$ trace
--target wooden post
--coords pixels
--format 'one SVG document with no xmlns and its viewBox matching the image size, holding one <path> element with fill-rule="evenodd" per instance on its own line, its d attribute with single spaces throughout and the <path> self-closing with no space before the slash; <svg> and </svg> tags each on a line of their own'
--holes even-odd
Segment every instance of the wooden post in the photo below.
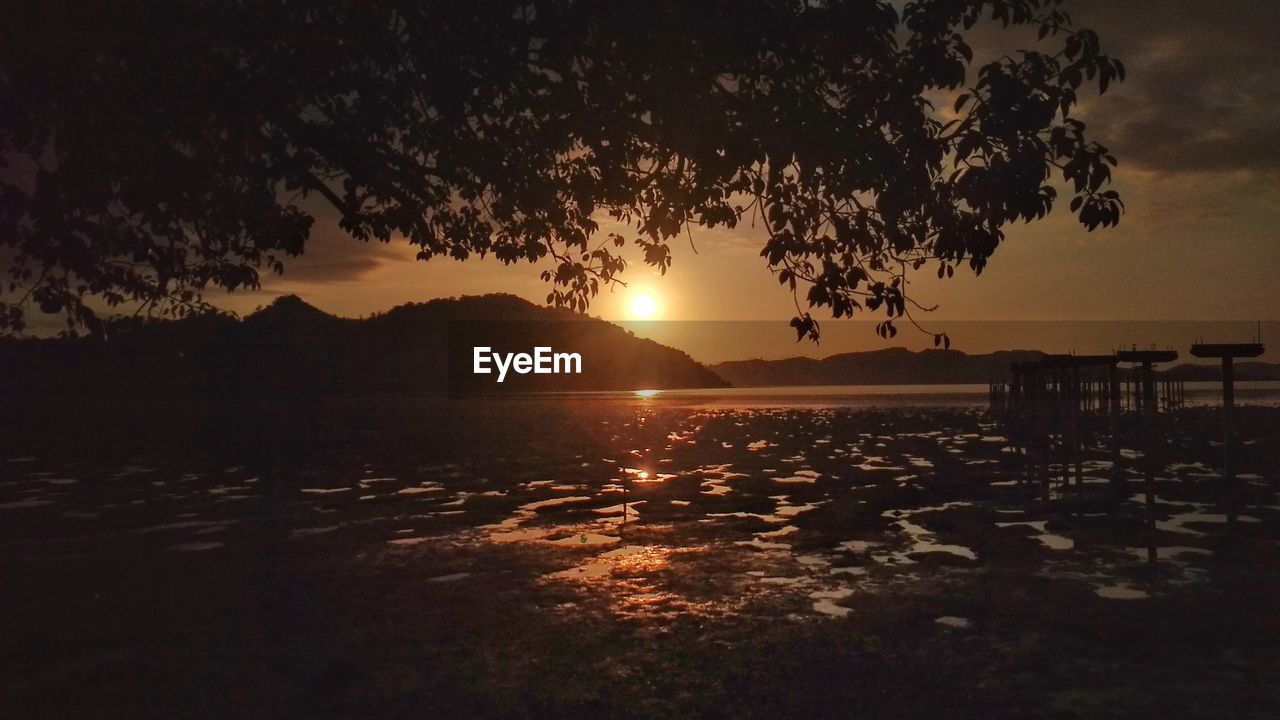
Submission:
<svg viewBox="0 0 1280 720">
<path fill-rule="evenodd" d="M 1234 536 L 1238 522 L 1238 492 L 1232 460 L 1233 447 L 1234 383 L 1234 373 L 1233 360 L 1237 357 L 1253 358 L 1263 354 L 1265 348 L 1259 343 L 1237 344 L 1207 344 L 1199 343 L 1192 346 L 1191 351 L 1192 355 L 1203 358 L 1220 358 L 1222 365 L 1223 399 L 1223 456 L 1222 461 L 1229 536 Z"/>
<path fill-rule="evenodd" d="M 1083 493 L 1082 449 L 1082 443 L 1079 425 L 1081 396 L 1081 381 L 1079 367 L 1073 358 L 1071 366 L 1070 416 L 1071 434 L 1071 458 L 1074 462 L 1076 493 Z"/>
<path fill-rule="evenodd" d="M 1144 464 L 1145 475 L 1144 490 L 1146 505 L 1147 551 L 1148 563 L 1156 564 L 1158 556 L 1155 540 L 1155 499 L 1154 484 L 1157 458 L 1155 456 L 1155 426 L 1157 418 L 1157 403 L 1154 367 L 1155 363 L 1177 360 L 1178 355 L 1176 351 L 1168 350 L 1118 351 L 1117 358 L 1123 362 L 1140 363 L 1141 406 L 1144 443 Z"/>
<path fill-rule="evenodd" d="M 1237 503 L 1238 487 L 1237 489 L 1232 462 L 1233 440 L 1234 378 L 1233 356 L 1223 356 L 1222 361 L 1223 405 L 1223 471 L 1227 497 L 1228 535 L 1235 535 L 1238 520 Z"/>
<path fill-rule="evenodd" d="M 1119 416 L 1121 412 L 1121 393 L 1118 364 L 1112 363 L 1109 369 L 1110 399 L 1110 411 L 1109 415 L 1110 425 L 1112 460 L 1113 464 L 1112 473 L 1113 490 L 1119 491 L 1122 479 L 1119 428 Z"/>
<path fill-rule="evenodd" d="M 1156 401 L 1154 395 L 1154 374 L 1152 364 L 1148 359 L 1142 363 L 1142 373 L 1145 458 L 1144 468 L 1145 472 L 1144 492 L 1147 509 L 1146 518 L 1148 541 L 1148 563 L 1155 564 L 1159 558 L 1154 541 L 1155 523 L 1154 517 L 1155 507 L 1154 478 L 1155 473 L 1154 426 L 1156 419 Z"/>
</svg>

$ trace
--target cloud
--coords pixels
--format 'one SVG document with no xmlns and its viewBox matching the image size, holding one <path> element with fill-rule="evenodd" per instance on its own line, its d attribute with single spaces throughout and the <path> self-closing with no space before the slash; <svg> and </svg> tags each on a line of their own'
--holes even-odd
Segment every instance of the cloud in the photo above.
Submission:
<svg viewBox="0 0 1280 720">
<path fill-rule="evenodd" d="M 1205 3 L 1199 0 L 1082 0 L 1069 6 L 1077 24 L 1097 30 L 1108 52 L 1121 59 L 1127 67 L 1127 81 L 1085 108 L 1085 117 L 1094 131 L 1094 138 L 1114 150 L 1123 163 L 1164 174 L 1242 171 L 1269 174 L 1280 169 L 1280 50 L 1273 35 L 1280 24 L 1280 4 L 1269 0 L 1235 0 L 1229 3 Z"/>
<path fill-rule="evenodd" d="M 415 253 L 406 240 L 401 239 L 386 243 L 375 241 L 365 242 L 353 238 L 338 226 L 337 211 L 309 197 L 300 207 L 316 219 L 302 256 L 283 258 L 284 274 L 276 278 L 292 282 L 317 283 L 351 282 L 360 280 L 387 264 L 414 262 Z M 264 273 L 264 284 L 271 281 L 270 277 Z"/>
<path fill-rule="evenodd" d="M 321 283 L 358 281 L 389 263 L 413 262 L 413 253 L 408 249 L 407 242 L 385 244 L 375 241 L 366 243 L 352 238 L 338 228 L 320 227 L 318 222 L 303 254 L 297 257 L 283 259 L 284 273 L 282 279 L 299 282 L 316 282 Z"/>
</svg>

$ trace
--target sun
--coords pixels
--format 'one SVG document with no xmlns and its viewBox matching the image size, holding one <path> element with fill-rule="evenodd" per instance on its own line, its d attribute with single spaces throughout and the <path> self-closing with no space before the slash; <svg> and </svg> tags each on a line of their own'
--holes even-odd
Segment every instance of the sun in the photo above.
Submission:
<svg viewBox="0 0 1280 720">
<path fill-rule="evenodd" d="M 661 309 L 658 297 L 650 291 L 636 291 L 631 297 L 629 303 L 629 312 L 633 319 L 647 320 L 656 318 L 660 313 Z"/>
</svg>

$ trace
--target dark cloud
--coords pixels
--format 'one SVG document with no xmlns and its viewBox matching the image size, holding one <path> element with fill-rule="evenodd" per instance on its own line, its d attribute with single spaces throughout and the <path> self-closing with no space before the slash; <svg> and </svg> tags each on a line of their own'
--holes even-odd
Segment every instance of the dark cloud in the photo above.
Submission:
<svg viewBox="0 0 1280 720">
<path fill-rule="evenodd" d="M 359 280 L 382 265 L 389 263 L 412 262 L 412 253 L 406 250 L 407 242 L 402 240 L 388 244 L 377 241 L 366 242 L 354 239 L 338 226 L 338 214 L 333 208 L 312 197 L 302 202 L 300 207 L 316 219 L 302 255 L 283 259 L 284 271 L 283 279 L 290 281 L 323 283 Z M 270 281 L 264 276 L 264 282 Z"/>
<path fill-rule="evenodd" d="M 1168 173 L 1246 170 L 1268 172 L 1280 169 L 1280 46 L 1275 36 L 1280 27 L 1280 3 L 1272 0 L 1235 0 L 1215 4 L 1198 0 L 1081 0 L 1068 4 L 1076 23 L 1097 30 L 1108 51 L 1125 62 L 1129 80 L 1087 107 L 1087 117 L 1097 139 L 1112 148 L 1125 164 Z"/>
<path fill-rule="evenodd" d="M 337 282 L 358 280 L 384 264 L 413 261 L 394 244 L 390 245 L 375 241 L 367 243 L 354 239 L 336 227 L 330 228 L 321 227 L 318 222 L 302 256 L 284 259 L 284 280 L 303 282 Z"/>
</svg>

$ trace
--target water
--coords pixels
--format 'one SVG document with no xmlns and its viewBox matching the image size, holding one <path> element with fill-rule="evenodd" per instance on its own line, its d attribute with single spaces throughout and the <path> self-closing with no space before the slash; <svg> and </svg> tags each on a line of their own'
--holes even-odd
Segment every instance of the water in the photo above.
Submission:
<svg viewBox="0 0 1280 720">
<path fill-rule="evenodd" d="M 1280 509 L 1273 484 L 1278 411 L 1261 411 L 1242 430 L 1236 477 L 1249 500 L 1240 517 L 1239 572 L 1219 573 L 1226 523 L 1214 455 L 1196 440 L 1219 428 L 1213 413 L 1187 413 L 1174 425 L 1156 482 L 1157 567 L 1146 565 L 1144 455 L 1124 452 L 1118 489 L 1085 483 L 1046 505 L 1009 444 L 1008 429 L 984 413 L 984 385 L 706 390 L 430 403 L 416 397 L 269 404 L 204 416 L 208 408 L 154 408 L 137 419 L 64 412 L 38 443 L 6 441 L 0 460 L 0 587 L 0 630 L 18 681 L 42 696 L 114 702 L 122 686 L 136 698 L 212 676 L 249 695 L 239 706 L 261 707 L 261 697 L 307 698 L 348 678 L 369 686 L 423 688 L 445 667 L 483 667 L 522 700 L 578 677 L 619 679 L 618 687 L 636 687 L 636 708 L 657 691 L 647 678 L 692 678 L 691 698 L 722 681 L 735 694 L 786 671 L 777 691 L 801 697 L 811 677 L 883 679 L 881 664 L 909 654 L 910 694 L 924 675 L 946 678 L 954 667 L 990 668 L 993 648 L 1013 637 L 1034 637 L 1036 658 L 1069 658 L 1057 678 L 1081 667 L 1072 653 L 1098 658 L 1133 629 L 1145 644 L 1153 631 L 1133 618 L 1166 617 L 1157 629 L 1163 677 L 1195 664 L 1197 641 L 1234 631 L 1251 652 L 1268 633 Z M 703 648 L 727 648 L 753 664 L 726 681 Z M 1111 450 L 1089 446 L 1083 469 L 1111 482 Z M 361 695 L 352 712 L 384 715 L 381 707 Z M 859 406 L 939 404 L 962 407 L 869 410 Z M 1022 651 L 1008 659 L 1008 678 L 1028 668 Z M 140 668 L 117 658 L 155 658 Z M 866 666 L 833 667 L 851 657 Z M 93 715 L 79 708 L 51 716 Z M 446 675 L 440 687 L 464 686 Z"/>
<path fill-rule="evenodd" d="M 897 408 L 906 407 L 985 408 L 989 401 L 987 384 L 922 384 L 918 385 L 843 385 L 652 390 L 557 393 L 548 395 L 578 399 L 631 400 L 641 402 L 718 409 L 783 408 Z M 1243 381 L 1235 383 L 1236 405 L 1280 406 L 1280 381 Z M 1221 383 L 1209 381 L 1185 382 L 1186 405 L 1190 407 L 1219 406 L 1223 400 Z"/>
</svg>

